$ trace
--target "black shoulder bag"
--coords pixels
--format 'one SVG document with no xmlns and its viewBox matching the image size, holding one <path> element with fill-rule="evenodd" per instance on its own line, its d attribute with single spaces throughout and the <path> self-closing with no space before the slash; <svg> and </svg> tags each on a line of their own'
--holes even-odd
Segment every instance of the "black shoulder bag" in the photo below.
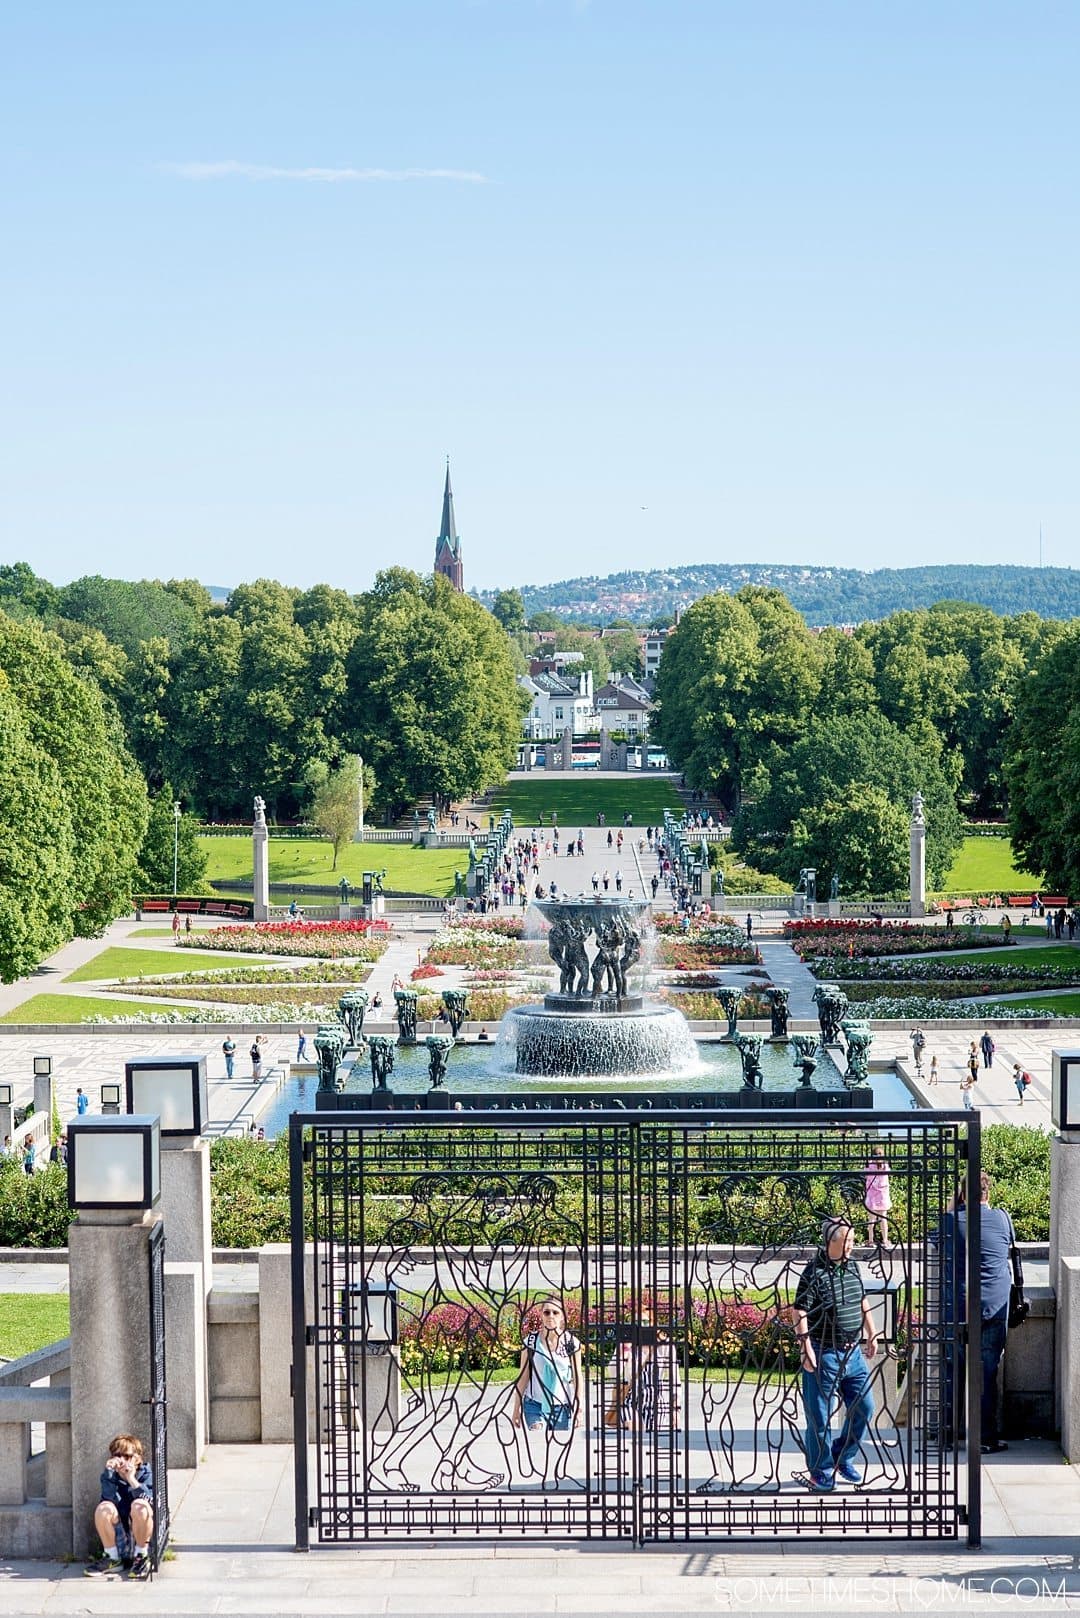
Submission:
<svg viewBox="0 0 1080 1618">
<path fill-rule="evenodd" d="M 1013 1243 L 1010 1247 L 1010 1259 L 1013 1278 L 1010 1289 L 1008 1317 L 1008 1328 L 1013 1329 L 1022 1325 L 1026 1320 L 1030 1312 L 1030 1302 L 1025 1298 L 1023 1275 L 1019 1252 Z"/>
</svg>

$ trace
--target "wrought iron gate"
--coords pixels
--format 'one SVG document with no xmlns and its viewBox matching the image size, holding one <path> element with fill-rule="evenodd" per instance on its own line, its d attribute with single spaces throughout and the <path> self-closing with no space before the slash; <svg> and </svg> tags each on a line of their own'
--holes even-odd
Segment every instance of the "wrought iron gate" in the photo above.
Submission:
<svg viewBox="0 0 1080 1618">
<path fill-rule="evenodd" d="M 978 1395 L 970 1403 L 968 1466 L 960 1466 L 961 1382 L 978 1377 L 978 1269 L 966 1266 L 972 1341 L 957 1323 L 956 1245 L 950 1238 L 954 1195 L 979 1170 L 978 1117 L 880 1113 L 871 1121 L 744 1114 L 711 1122 L 698 1113 L 583 1114 L 426 1115 L 414 1124 L 393 1113 L 293 1115 L 291 1127 L 297 1546 L 399 1539 L 582 1537 L 648 1542 L 732 1538 L 958 1538 L 978 1543 Z M 831 1431 L 858 1484 L 836 1475 L 829 1493 L 811 1491 L 804 1449 L 807 1386 L 800 1368 L 794 1302 L 800 1279 L 816 1256 L 826 1215 L 850 1222 L 881 1353 L 862 1363 L 858 1344 L 842 1348 Z M 886 1239 L 868 1246 L 868 1155 L 879 1142 L 885 1149 L 892 1206 Z M 874 1408 L 864 1432 L 854 1410 L 854 1377 L 868 1382 Z M 970 1201 L 970 1251 L 977 1252 L 977 1193 Z"/>
<path fill-rule="evenodd" d="M 158 1223 L 151 1233 L 149 1248 L 149 1320 L 151 1385 L 149 1398 L 144 1402 L 149 1406 L 150 1424 L 150 1456 L 153 1480 L 153 1533 L 151 1543 L 151 1567 L 156 1571 L 169 1540 L 170 1520 L 168 1489 L 166 1360 L 165 1355 L 165 1301 L 164 1288 L 165 1232 L 163 1223 Z"/>
</svg>

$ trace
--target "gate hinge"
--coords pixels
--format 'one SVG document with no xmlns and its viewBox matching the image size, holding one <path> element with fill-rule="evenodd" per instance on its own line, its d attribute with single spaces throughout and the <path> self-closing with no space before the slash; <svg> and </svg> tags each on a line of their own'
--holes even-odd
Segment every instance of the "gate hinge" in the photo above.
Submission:
<svg viewBox="0 0 1080 1618">
<path fill-rule="evenodd" d="M 305 1342 L 306 1346 L 311 1347 L 315 1346 L 315 1327 L 308 1324 L 305 1328 Z"/>
<path fill-rule="evenodd" d="M 312 1161 L 313 1151 L 313 1141 L 309 1134 L 303 1138 L 302 1145 L 302 1161 L 306 1163 Z"/>
<path fill-rule="evenodd" d="M 966 1137 L 960 1137 L 956 1143 L 956 1153 L 959 1158 L 966 1160 L 969 1156 L 968 1141 Z"/>
<path fill-rule="evenodd" d="M 318 1507 L 309 1507 L 308 1523 L 309 1527 L 314 1528 L 318 1526 Z"/>
<path fill-rule="evenodd" d="M 967 1526 L 969 1522 L 969 1514 L 967 1506 L 961 1504 L 957 1506 L 957 1515 L 958 1521 L 961 1526 Z"/>
</svg>

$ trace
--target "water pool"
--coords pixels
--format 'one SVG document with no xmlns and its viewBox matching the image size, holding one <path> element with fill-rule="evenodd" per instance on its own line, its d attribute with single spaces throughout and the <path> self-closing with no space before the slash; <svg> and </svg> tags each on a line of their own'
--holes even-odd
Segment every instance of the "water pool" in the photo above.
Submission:
<svg viewBox="0 0 1080 1618">
<path fill-rule="evenodd" d="M 452 1097 L 455 1090 L 477 1094 L 565 1094 L 575 1089 L 575 1080 L 521 1077 L 501 1064 L 499 1046 L 459 1045 L 451 1053 L 446 1085 Z M 718 1041 L 698 1042 L 699 1064 L 695 1071 L 674 1077 L 667 1088 L 679 1091 L 734 1091 L 742 1088 L 741 1069 L 735 1048 Z M 275 1097 L 258 1121 L 270 1138 L 284 1130 L 292 1111 L 315 1111 L 318 1077 L 313 1075 L 295 1075 Z M 397 1048 L 391 1083 L 395 1097 L 418 1097 L 428 1091 L 428 1058 L 423 1045 Z M 875 1111 L 905 1111 L 919 1105 L 903 1080 L 891 1069 L 869 1074 Z M 764 1090 L 790 1089 L 797 1080 L 788 1046 L 763 1044 L 761 1054 Z M 631 1078 L 590 1079 L 577 1082 L 582 1091 L 598 1095 L 639 1090 L 643 1098 L 664 1094 L 665 1083 L 652 1074 Z M 346 1092 L 369 1093 L 372 1087 L 367 1055 L 361 1055 L 355 1063 Z M 841 1088 L 840 1072 L 827 1054 L 819 1056 L 815 1084 L 824 1088 Z"/>
</svg>

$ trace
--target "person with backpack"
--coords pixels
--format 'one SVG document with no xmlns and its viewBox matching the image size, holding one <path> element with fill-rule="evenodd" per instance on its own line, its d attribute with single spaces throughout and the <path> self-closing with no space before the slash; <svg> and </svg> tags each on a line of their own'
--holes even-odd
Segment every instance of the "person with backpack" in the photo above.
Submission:
<svg viewBox="0 0 1080 1618">
<path fill-rule="evenodd" d="M 519 1374 L 514 1387 L 514 1426 L 524 1425 L 530 1430 L 546 1429 L 549 1433 L 569 1431 L 581 1425 L 584 1413 L 582 1392 L 581 1341 L 567 1329 L 564 1304 L 560 1298 L 549 1296 L 539 1305 L 540 1329 L 528 1333 L 523 1342 Z"/>
<path fill-rule="evenodd" d="M 1020 1106 L 1024 1104 L 1026 1089 L 1031 1085 L 1031 1075 L 1016 1062 L 1013 1071 L 1013 1081 L 1017 1091 Z"/>
</svg>

